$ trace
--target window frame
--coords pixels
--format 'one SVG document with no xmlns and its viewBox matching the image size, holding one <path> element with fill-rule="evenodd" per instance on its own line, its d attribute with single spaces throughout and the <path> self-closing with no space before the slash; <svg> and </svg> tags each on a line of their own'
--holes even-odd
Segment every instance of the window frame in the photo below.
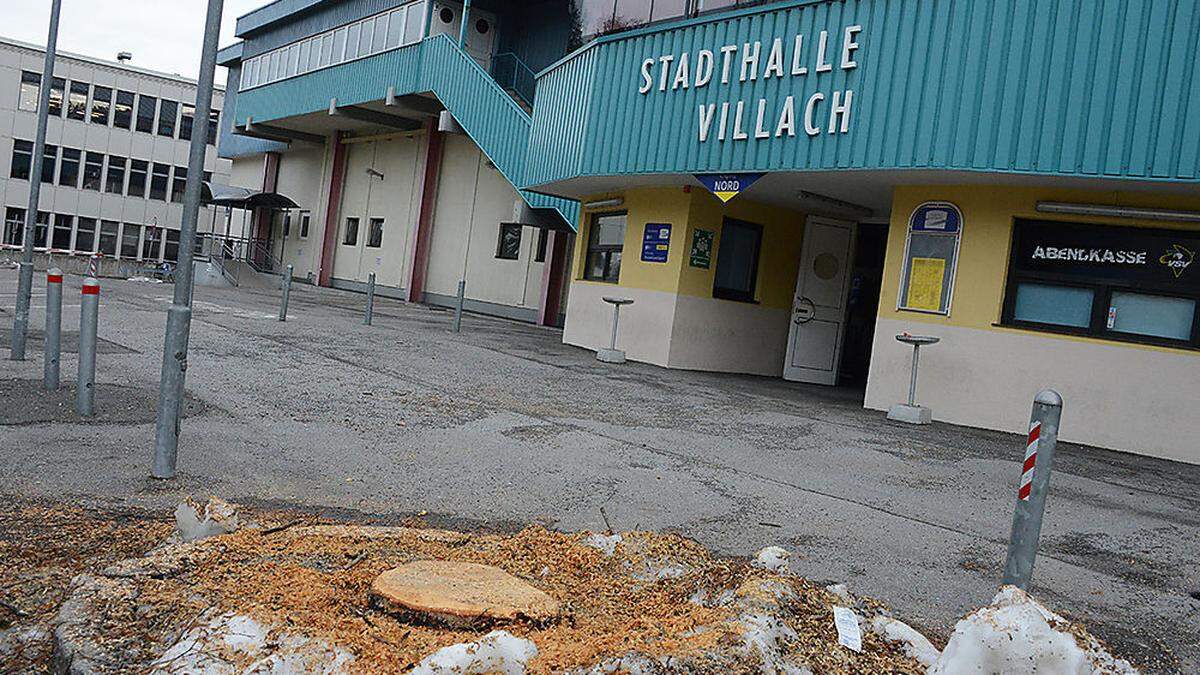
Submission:
<svg viewBox="0 0 1200 675">
<path fill-rule="evenodd" d="M 524 226 L 519 223 L 499 223 L 497 245 L 495 255 L 495 259 L 504 260 L 511 260 L 515 261 L 520 259 L 521 250 Z M 515 240 L 515 250 L 510 253 L 504 249 L 507 241 L 506 233 L 516 231 Z"/>
<path fill-rule="evenodd" d="M 178 128 L 179 102 L 167 99 L 161 99 L 159 103 L 159 112 L 156 127 L 156 135 L 169 138 L 175 138 Z M 168 116 L 168 108 L 172 110 Z"/>
<path fill-rule="evenodd" d="M 93 124 L 96 124 L 107 127 L 111 121 L 112 113 L 112 105 L 114 90 L 112 87 L 100 85 L 93 85 L 92 90 L 92 95 L 88 113 L 88 121 Z M 98 113 L 102 114 L 102 119 L 98 119 Z M 106 92 L 102 97 L 101 92 Z"/>
<path fill-rule="evenodd" d="M 629 215 L 627 209 L 592 213 L 588 220 L 588 237 L 586 241 L 585 255 L 583 263 L 582 276 L 583 280 L 603 283 L 620 284 L 620 269 L 615 276 L 610 279 L 612 252 L 619 252 L 623 258 L 625 240 L 628 236 Z M 597 232 L 597 224 L 603 217 L 625 216 L 625 229 L 620 246 L 594 244 L 593 239 Z M 592 276 L 590 263 L 593 253 L 605 255 L 604 272 L 600 277 Z"/>
<path fill-rule="evenodd" d="M 20 139 L 14 139 L 10 162 L 10 167 L 9 178 L 17 180 L 29 180 L 32 175 L 32 160 L 35 147 L 33 142 Z M 23 175 L 19 175 L 17 171 L 18 163 L 18 157 L 24 158 L 20 166 L 23 166 Z"/>
<path fill-rule="evenodd" d="M 365 248 L 373 248 L 377 249 L 382 248 L 382 243 L 385 231 L 385 218 L 381 217 L 370 217 L 368 220 L 368 229 L 366 238 L 364 244 Z"/>
<path fill-rule="evenodd" d="M 41 74 L 31 71 L 22 71 L 18 91 L 17 110 L 27 112 L 37 112 L 40 103 L 41 87 Z M 32 101 L 28 98 L 32 94 Z"/>
<path fill-rule="evenodd" d="M 134 127 L 135 132 L 154 134 L 159 101 L 157 97 L 139 94 L 134 116 L 135 120 Z M 149 102 L 149 117 L 144 115 L 147 102 Z"/>
<path fill-rule="evenodd" d="M 90 84 L 83 82 L 72 80 L 67 88 L 66 95 L 65 117 L 70 120 L 81 121 L 88 121 L 89 112 Z M 82 101 L 78 100 L 81 95 Z"/>
<path fill-rule="evenodd" d="M 137 98 L 136 93 L 118 89 L 115 93 L 112 108 L 112 127 L 132 131 L 134 128 L 134 121 L 136 117 L 136 110 Z"/>
<path fill-rule="evenodd" d="M 79 189 L 84 160 L 83 151 L 75 148 L 62 147 L 60 151 L 60 162 L 56 185 Z M 69 175 L 72 181 L 66 183 Z"/>
<path fill-rule="evenodd" d="M 342 235 L 340 239 L 340 245 L 358 247 L 359 232 L 361 223 L 360 217 L 348 216 L 343 219 L 343 226 Z M 353 230 L 351 230 L 351 223 L 353 223 Z M 352 238 L 348 235 L 353 234 Z"/>
<path fill-rule="evenodd" d="M 717 244 L 716 257 L 713 266 L 713 277 L 712 298 L 747 303 L 757 303 L 758 278 L 760 274 L 764 229 L 761 224 L 729 217 L 723 217 L 720 238 Z M 750 277 L 751 282 L 748 290 L 737 289 L 719 286 L 718 271 L 720 269 L 721 253 L 725 239 L 725 227 L 731 224 L 740 227 L 744 227 L 755 232 L 757 239 L 757 243 L 751 264 L 752 273 Z"/>
</svg>

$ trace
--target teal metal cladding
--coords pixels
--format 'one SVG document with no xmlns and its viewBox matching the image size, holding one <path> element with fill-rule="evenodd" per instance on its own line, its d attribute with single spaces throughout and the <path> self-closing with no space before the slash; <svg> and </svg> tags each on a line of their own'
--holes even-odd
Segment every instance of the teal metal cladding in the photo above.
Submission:
<svg viewBox="0 0 1200 675">
<path fill-rule="evenodd" d="M 540 74 L 525 184 L 542 185 L 576 176 L 737 171 L 934 169 L 1190 181 L 1200 179 L 1200 3 L 1196 0 L 795 0 L 731 13 L 715 20 L 695 19 L 601 38 Z M 701 49 L 716 51 L 718 76 L 721 46 L 762 42 L 760 74 L 773 40 L 778 36 L 788 48 L 797 33 L 803 33 L 808 74 L 729 82 L 659 92 L 659 65 L 655 63 L 653 89 L 641 95 L 643 60 L 688 52 L 693 60 Z M 816 91 L 827 95 L 818 111 L 828 116 L 831 92 L 854 91 L 847 133 L 821 133 L 774 136 L 776 117 L 786 96 L 795 96 L 797 110 Z M 749 139 L 699 142 L 700 106 L 745 101 Z M 860 24 L 854 69 L 839 68 L 843 29 Z M 812 53 L 821 30 L 829 31 L 831 72 L 814 73 Z M 767 101 L 770 138 L 755 139 L 756 108 L 760 99 Z"/>
<path fill-rule="evenodd" d="M 467 133 L 513 186 L 522 187 L 531 123 L 529 115 L 470 57 L 446 35 L 434 35 L 416 44 L 237 93 L 236 125 L 244 125 L 249 118 L 261 123 L 328 109 L 330 99 L 336 98 L 339 105 L 355 105 L 383 99 L 389 87 L 394 87 L 397 95 L 431 92 L 442 102 Z M 556 209 L 573 228 L 577 222 L 579 207 L 575 201 L 521 190 L 521 194 L 532 207 Z"/>
</svg>

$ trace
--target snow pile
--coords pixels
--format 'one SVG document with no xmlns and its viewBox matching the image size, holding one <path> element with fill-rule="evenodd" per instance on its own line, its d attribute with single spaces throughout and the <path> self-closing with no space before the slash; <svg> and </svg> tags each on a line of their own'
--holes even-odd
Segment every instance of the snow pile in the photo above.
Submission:
<svg viewBox="0 0 1200 675">
<path fill-rule="evenodd" d="M 598 533 L 594 533 L 584 539 L 583 543 L 588 546 L 596 549 L 608 556 L 612 556 L 615 552 L 616 546 L 624 540 L 620 534 L 614 534 L 607 536 Z"/>
<path fill-rule="evenodd" d="M 156 279 L 145 276 L 136 276 L 126 279 L 130 282 L 141 283 L 149 283 L 160 284 L 164 282 L 160 279 Z"/>
<path fill-rule="evenodd" d="M 956 675 L 960 673 L 1004 673 L 1008 675 L 1123 675 L 1137 672 L 1128 662 L 1115 658 L 1095 639 L 1078 629 L 1070 633 L 1070 623 L 1041 605 L 1023 591 L 1012 586 L 1004 586 L 988 606 L 980 609 L 958 622 L 955 631 L 941 656 L 929 670 L 929 675 Z"/>
<path fill-rule="evenodd" d="M 346 651 L 300 636 L 285 634 L 270 640 L 270 629 L 247 616 L 223 613 L 188 631 L 172 646 L 151 664 L 151 674 L 156 675 L 231 675 L 239 673 L 271 673 L 275 674 L 306 673 L 333 675 L 348 672 L 348 665 L 355 658 Z M 226 655 L 241 661 L 250 661 L 250 666 L 239 667 Z"/>
<path fill-rule="evenodd" d="M 213 536 L 217 536 L 234 532 L 240 525 L 235 506 L 216 497 L 211 497 L 203 506 L 190 497 L 176 507 L 175 515 L 177 532 L 184 543 Z"/>
<path fill-rule="evenodd" d="M 757 554 L 751 566 L 782 574 L 786 574 L 789 571 L 788 560 L 790 556 L 790 552 L 783 548 L 778 546 L 771 546 L 762 549 Z"/>
<path fill-rule="evenodd" d="M 498 630 L 488 634 L 477 642 L 456 644 L 442 649 L 426 657 L 411 671 L 411 675 L 477 675 L 485 673 L 500 673 L 504 675 L 520 675 L 525 673 L 527 663 L 537 656 L 538 651 L 534 642 L 516 637 L 506 631 Z"/>
<path fill-rule="evenodd" d="M 908 625 L 894 618 L 880 614 L 871 619 L 870 626 L 873 631 L 887 641 L 901 643 L 905 653 L 914 658 L 927 668 L 933 666 L 941 655 L 938 649 L 923 635 Z"/>
</svg>

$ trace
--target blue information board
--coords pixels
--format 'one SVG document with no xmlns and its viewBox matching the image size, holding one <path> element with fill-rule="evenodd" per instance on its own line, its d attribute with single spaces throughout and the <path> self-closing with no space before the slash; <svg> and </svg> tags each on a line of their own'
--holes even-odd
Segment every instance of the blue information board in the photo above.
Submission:
<svg viewBox="0 0 1200 675">
<path fill-rule="evenodd" d="M 645 262 L 666 263 L 668 258 L 671 229 L 671 223 L 646 223 L 644 233 L 641 260 Z"/>
<path fill-rule="evenodd" d="M 910 219 L 910 227 L 912 232 L 928 232 L 935 233 L 956 234 L 961 230 L 962 222 L 962 215 L 957 206 L 948 202 L 926 202 L 915 209 Z"/>
</svg>

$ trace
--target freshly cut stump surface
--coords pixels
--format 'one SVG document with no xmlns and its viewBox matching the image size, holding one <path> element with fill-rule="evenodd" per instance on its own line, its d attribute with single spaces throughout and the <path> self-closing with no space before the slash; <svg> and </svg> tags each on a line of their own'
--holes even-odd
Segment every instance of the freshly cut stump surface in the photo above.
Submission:
<svg viewBox="0 0 1200 675">
<path fill-rule="evenodd" d="M 496 567 L 468 562 L 425 560 L 406 564 L 384 572 L 372 583 L 372 595 L 391 609 L 408 612 L 443 623 L 514 621 L 520 618 L 542 623 L 554 619 L 559 614 L 560 604 L 544 592 Z"/>
</svg>

